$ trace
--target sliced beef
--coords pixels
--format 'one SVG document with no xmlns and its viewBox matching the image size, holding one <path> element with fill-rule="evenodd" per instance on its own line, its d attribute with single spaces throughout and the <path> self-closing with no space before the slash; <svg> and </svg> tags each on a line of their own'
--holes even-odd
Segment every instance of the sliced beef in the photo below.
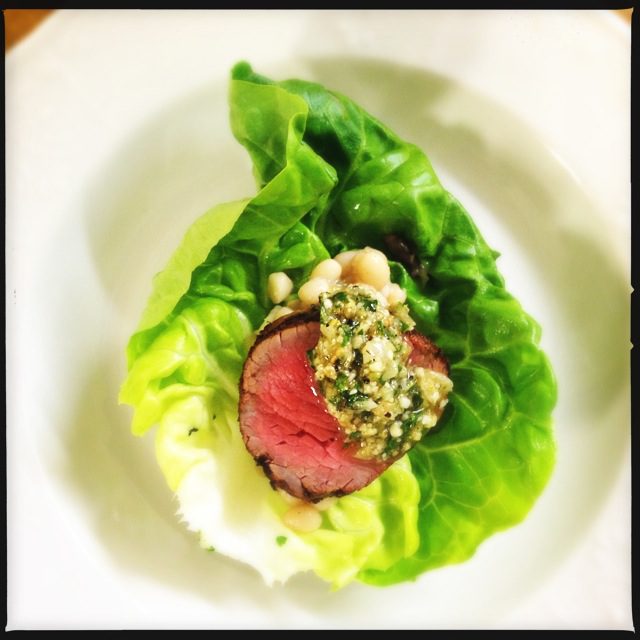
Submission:
<svg viewBox="0 0 640 640">
<path fill-rule="evenodd" d="M 363 460 L 355 457 L 356 445 L 346 443 L 338 422 L 328 411 L 306 353 L 316 345 L 320 335 L 320 327 L 317 310 L 289 314 L 267 325 L 258 336 L 245 362 L 240 387 L 239 422 L 244 441 L 249 451 L 264 471 L 274 488 L 280 488 L 301 499 L 316 502 L 326 497 L 346 495 L 367 485 L 396 460 Z M 414 350 L 411 357 L 416 365 L 432 368 L 447 374 L 448 366 L 439 349 L 425 337 L 411 331 L 406 335 Z"/>
<path fill-rule="evenodd" d="M 412 345 L 412 351 L 409 357 L 409 362 L 414 366 L 436 371 L 449 377 L 449 367 L 448 362 L 441 349 L 434 343 L 426 337 L 418 332 L 414 330 L 404 334 L 404 339 Z"/>
</svg>

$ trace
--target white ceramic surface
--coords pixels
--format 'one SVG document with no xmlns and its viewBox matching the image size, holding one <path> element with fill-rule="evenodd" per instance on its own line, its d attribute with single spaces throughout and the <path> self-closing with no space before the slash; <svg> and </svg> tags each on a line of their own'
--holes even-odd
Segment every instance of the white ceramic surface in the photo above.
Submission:
<svg viewBox="0 0 640 640">
<path fill-rule="evenodd" d="M 629 373 L 630 211 L 629 187 L 630 30 L 606 11 L 509 12 L 236 12 L 62 11 L 9 53 L 6 60 L 7 200 L 7 291 L 8 629 L 43 628 L 391 627 L 434 628 L 632 628 L 630 597 L 630 460 Z M 249 160 L 229 131 L 226 97 L 229 68 L 239 59 L 248 59 L 258 71 L 277 78 L 295 75 L 341 90 L 426 151 L 443 181 L 471 212 L 491 246 L 502 252 L 499 264 L 509 288 L 543 327 L 543 346 L 550 355 L 559 381 L 559 401 L 555 414 L 559 461 L 548 487 L 524 523 L 483 543 L 471 561 L 424 574 L 417 582 L 380 590 L 356 584 L 335 595 L 313 576 L 300 576 L 285 586 L 267 589 L 252 569 L 202 550 L 174 516 L 176 505 L 155 463 L 152 437 L 137 440 L 128 433 L 129 411 L 115 402 L 125 370 L 123 348 L 147 297 L 152 275 L 162 267 L 189 224 L 210 205 L 254 193 Z"/>
</svg>

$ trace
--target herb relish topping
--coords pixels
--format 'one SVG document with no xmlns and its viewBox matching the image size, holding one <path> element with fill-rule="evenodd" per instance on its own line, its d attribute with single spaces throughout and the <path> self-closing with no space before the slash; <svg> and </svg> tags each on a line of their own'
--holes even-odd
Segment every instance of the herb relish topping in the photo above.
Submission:
<svg viewBox="0 0 640 640">
<path fill-rule="evenodd" d="M 412 348 L 402 335 L 416 326 L 403 302 L 388 306 L 387 299 L 371 286 L 338 282 L 319 296 L 321 336 L 315 348 L 309 352 L 309 357 L 329 411 L 339 422 L 347 441 L 360 445 L 356 456 L 363 459 L 385 459 L 398 456 L 407 451 L 436 423 L 452 385 L 448 377 L 434 371 L 411 365 L 408 361 Z"/>
</svg>

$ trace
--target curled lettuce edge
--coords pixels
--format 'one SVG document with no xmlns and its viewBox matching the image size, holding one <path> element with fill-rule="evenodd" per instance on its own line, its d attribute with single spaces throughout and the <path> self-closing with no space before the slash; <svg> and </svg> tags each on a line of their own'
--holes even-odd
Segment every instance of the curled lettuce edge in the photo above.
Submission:
<svg viewBox="0 0 640 640">
<path fill-rule="evenodd" d="M 232 132 L 251 156 L 259 189 L 255 197 L 214 207 L 192 225 L 166 267 L 156 278 L 139 326 L 127 345 L 128 373 L 118 400 L 134 407 L 132 432 L 141 436 L 156 424 L 156 454 L 169 486 L 179 497 L 181 518 L 200 535 L 201 545 L 255 566 L 269 585 L 309 569 L 339 589 L 354 580 L 381 586 L 414 579 L 427 570 L 468 559 L 484 539 L 523 520 L 546 485 L 556 460 L 551 414 L 557 398 L 556 380 L 546 355 L 539 348 L 541 328 L 506 290 L 496 266 L 496 257 L 461 204 L 443 188 L 424 152 L 404 141 L 346 97 L 309 82 L 294 80 L 277 83 L 256 74 L 246 62 L 233 68 L 229 99 Z M 408 305 L 420 331 L 432 338 L 449 358 L 454 389 L 439 426 L 369 486 L 337 500 L 322 513 L 322 526 L 312 533 L 296 533 L 283 525 L 282 516 L 291 505 L 268 481 L 244 447 L 237 422 L 238 385 L 244 359 L 270 306 L 266 293 L 266 275 L 285 269 L 298 288 L 318 261 L 342 251 L 370 245 L 387 252 L 382 239 L 387 234 L 406 236 L 407 229 L 429 277 L 425 285 L 413 280 L 401 264 L 392 261 L 392 279 L 406 289 Z"/>
</svg>

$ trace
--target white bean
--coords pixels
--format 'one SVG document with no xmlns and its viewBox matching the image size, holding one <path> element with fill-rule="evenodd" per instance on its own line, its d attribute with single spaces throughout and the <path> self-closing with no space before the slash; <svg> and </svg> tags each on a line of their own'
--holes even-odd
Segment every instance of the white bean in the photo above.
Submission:
<svg viewBox="0 0 640 640">
<path fill-rule="evenodd" d="M 381 252 L 367 246 L 354 257 L 351 264 L 352 272 L 351 276 L 354 281 L 368 284 L 381 291 L 390 281 L 390 270 L 386 256 Z"/>
<path fill-rule="evenodd" d="M 389 283 L 383 288 L 381 293 L 386 297 L 389 307 L 399 303 L 405 303 L 407 295 L 405 290 L 400 287 L 397 283 Z"/>
<path fill-rule="evenodd" d="M 302 504 L 302 501 L 283 490 L 277 489 L 279 494 L 287 504 L 291 505 L 295 505 Z"/>
<path fill-rule="evenodd" d="M 315 509 L 322 512 L 327 510 L 331 508 L 337 501 L 337 497 L 328 497 L 323 499 L 315 504 Z"/>
<path fill-rule="evenodd" d="M 265 326 L 280 317 L 280 313 L 283 308 L 287 308 L 277 305 L 273 307 L 265 318 L 260 328 L 260 331 Z"/>
<path fill-rule="evenodd" d="M 301 503 L 289 509 L 283 516 L 283 521 L 285 525 L 294 530 L 301 532 L 310 532 L 314 531 L 320 527 L 322 523 L 322 517 L 319 511 L 309 504 L 305 503 Z"/>
<path fill-rule="evenodd" d="M 267 291 L 270 300 L 275 304 L 282 302 L 291 292 L 293 288 L 293 283 L 286 273 L 282 272 L 273 272 L 268 276 Z"/>
<path fill-rule="evenodd" d="M 277 310 L 274 319 L 275 320 L 290 314 L 294 311 L 288 307 L 284 307 L 280 306 L 281 307 L 276 307 Z"/>
<path fill-rule="evenodd" d="M 320 277 L 334 282 L 339 279 L 342 273 L 342 267 L 340 263 L 333 259 L 326 259 L 316 265 L 316 266 L 311 273 L 311 278 Z"/>
<path fill-rule="evenodd" d="M 337 261 L 343 268 L 348 265 L 359 251 L 360 250 L 350 250 L 337 254 L 333 259 Z"/>
<path fill-rule="evenodd" d="M 298 295 L 303 304 L 309 305 L 318 304 L 320 294 L 328 290 L 330 285 L 328 281 L 324 278 L 317 277 L 309 280 L 303 285 L 299 289 Z"/>
<path fill-rule="evenodd" d="M 342 275 L 343 279 L 347 277 L 350 273 L 352 260 L 359 251 L 357 250 L 350 250 L 336 255 L 333 259 L 341 265 L 342 271 Z"/>
<path fill-rule="evenodd" d="M 299 298 L 291 300 L 286 307 L 293 311 L 298 311 L 300 310 L 305 306 Z"/>
</svg>

